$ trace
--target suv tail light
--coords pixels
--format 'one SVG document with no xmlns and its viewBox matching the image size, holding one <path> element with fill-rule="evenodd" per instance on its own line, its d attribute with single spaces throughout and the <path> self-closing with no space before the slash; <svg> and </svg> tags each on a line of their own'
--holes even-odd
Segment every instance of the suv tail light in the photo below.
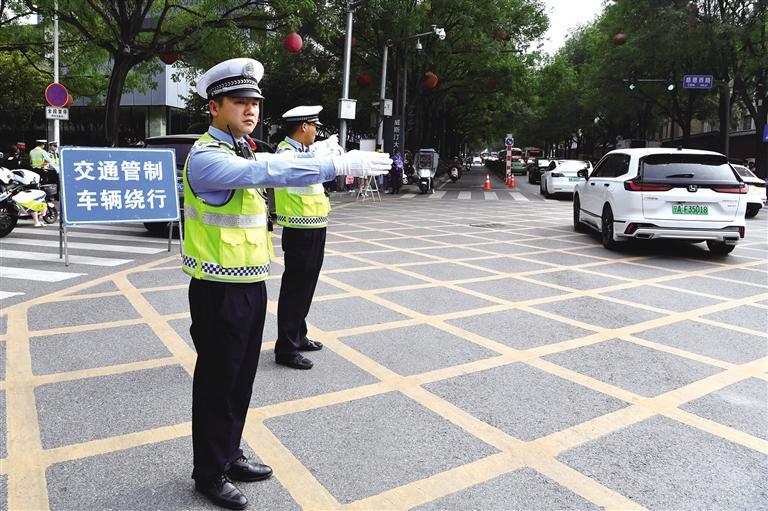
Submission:
<svg viewBox="0 0 768 511">
<path fill-rule="evenodd" d="M 716 192 L 722 193 L 743 194 L 747 194 L 747 187 L 743 184 L 737 186 L 716 186 L 712 188 Z"/>
<path fill-rule="evenodd" d="M 638 180 L 629 180 L 624 182 L 624 189 L 628 191 L 668 191 L 672 189 L 672 186 L 668 185 L 650 184 L 645 184 Z"/>
</svg>

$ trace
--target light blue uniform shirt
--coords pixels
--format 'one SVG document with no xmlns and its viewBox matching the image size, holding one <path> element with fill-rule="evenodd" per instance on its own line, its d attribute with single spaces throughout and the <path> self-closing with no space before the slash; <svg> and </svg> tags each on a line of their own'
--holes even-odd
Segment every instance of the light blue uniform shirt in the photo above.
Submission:
<svg viewBox="0 0 768 511">
<path fill-rule="evenodd" d="M 305 152 L 309 152 L 309 148 L 305 146 L 301 143 L 295 140 L 288 136 L 286 136 L 284 140 L 289 145 L 297 152 L 301 153 Z M 281 153 L 290 150 L 287 148 L 280 148 L 278 147 L 276 151 L 277 153 Z"/>
<path fill-rule="evenodd" d="M 187 167 L 187 179 L 195 194 L 210 204 L 217 205 L 224 204 L 229 198 L 233 190 L 242 188 L 304 186 L 324 182 L 335 178 L 335 171 L 331 158 L 317 158 L 311 153 L 297 153 L 295 158 L 279 157 L 270 153 L 254 153 L 254 160 L 249 160 L 238 156 L 219 146 L 194 146 L 190 151 Z M 211 125 L 207 131 L 213 137 L 228 144 L 233 144 L 233 139 L 229 134 Z"/>
</svg>

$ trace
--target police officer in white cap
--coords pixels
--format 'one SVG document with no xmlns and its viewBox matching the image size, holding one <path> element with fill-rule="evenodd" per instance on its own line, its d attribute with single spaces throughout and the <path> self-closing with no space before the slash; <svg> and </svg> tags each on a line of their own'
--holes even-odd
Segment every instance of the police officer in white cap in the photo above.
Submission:
<svg viewBox="0 0 768 511">
<path fill-rule="evenodd" d="M 264 281 L 268 275 L 273 251 L 268 229 L 264 187 L 303 187 L 333 179 L 337 175 L 380 175 L 389 169 L 392 161 L 378 153 L 354 151 L 341 155 L 317 157 L 315 153 L 276 154 L 252 153 L 255 145 L 249 136 L 259 121 L 261 93 L 259 84 L 264 67 L 254 59 L 236 58 L 220 63 L 204 73 L 197 83 L 197 93 L 207 99 L 212 121 L 208 131 L 193 145 L 184 168 L 185 216 L 182 267 L 190 275 L 189 300 L 192 323 L 190 331 L 198 356 L 194 374 L 192 426 L 195 488 L 216 504 L 231 509 L 245 509 L 248 500 L 231 480 L 256 481 L 270 477 L 271 467 L 249 461 L 243 454 L 240 444 L 261 347 L 267 300 Z"/>
<path fill-rule="evenodd" d="M 278 308 L 278 332 L 274 351 L 276 363 L 298 369 L 312 369 L 313 363 L 299 352 L 322 350 L 322 343 L 308 338 L 306 322 L 323 261 L 330 202 L 321 184 L 314 184 L 302 187 L 275 188 L 275 202 L 278 224 L 282 226 L 281 244 L 284 258 L 284 271 L 282 276 Z M 322 125 L 318 116 L 323 106 L 298 106 L 287 111 L 282 116 L 287 126 L 288 135 L 277 146 L 277 153 L 318 151 L 333 144 L 338 145 L 335 138 L 314 145 L 318 127 Z"/>
</svg>

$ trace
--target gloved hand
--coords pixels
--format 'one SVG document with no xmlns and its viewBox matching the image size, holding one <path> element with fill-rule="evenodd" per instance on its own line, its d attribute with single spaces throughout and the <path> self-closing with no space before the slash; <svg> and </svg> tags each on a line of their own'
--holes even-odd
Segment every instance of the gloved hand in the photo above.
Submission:
<svg viewBox="0 0 768 511">
<path fill-rule="evenodd" d="M 370 151 L 364 151 L 354 150 L 339 156 L 333 156 L 332 160 L 337 175 L 344 175 L 361 177 L 382 175 L 388 173 L 392 165 L 392 161 L 388 154 Z"/>
<path fill-rule="evenodd" d="M 317 142 L 309 146 L 309 151 L 320 157 L 331 156 L 335 156 L 344 154 L 344 149 L 338 144 L 338 135 L 334 134 L 325 140 Z"/>
</svg>

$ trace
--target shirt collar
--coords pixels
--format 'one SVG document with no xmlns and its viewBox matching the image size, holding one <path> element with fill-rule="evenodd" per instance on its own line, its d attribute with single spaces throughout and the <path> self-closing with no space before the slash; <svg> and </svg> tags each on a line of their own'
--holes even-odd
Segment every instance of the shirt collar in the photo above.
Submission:
<svg viewBox="0 0 768 511">
<path fill-rule="evenodd" d="M 231 145 L 234 147 L 237 142 L 245 141 L 248 137 L 247 135 L 240 139 L 235 139 L 227 132 L 210 125 L 208 129 L 208 134 L 219 140 Z"/>
<path fill-rule="evenodd" d="M 288 136 L 286 136 L 284 140 L 295 149 L 300 152 L 304 152 L 308 151 L 308 147 L 304 146 L 303 144 L 295 140 Z"/>
</svg>

